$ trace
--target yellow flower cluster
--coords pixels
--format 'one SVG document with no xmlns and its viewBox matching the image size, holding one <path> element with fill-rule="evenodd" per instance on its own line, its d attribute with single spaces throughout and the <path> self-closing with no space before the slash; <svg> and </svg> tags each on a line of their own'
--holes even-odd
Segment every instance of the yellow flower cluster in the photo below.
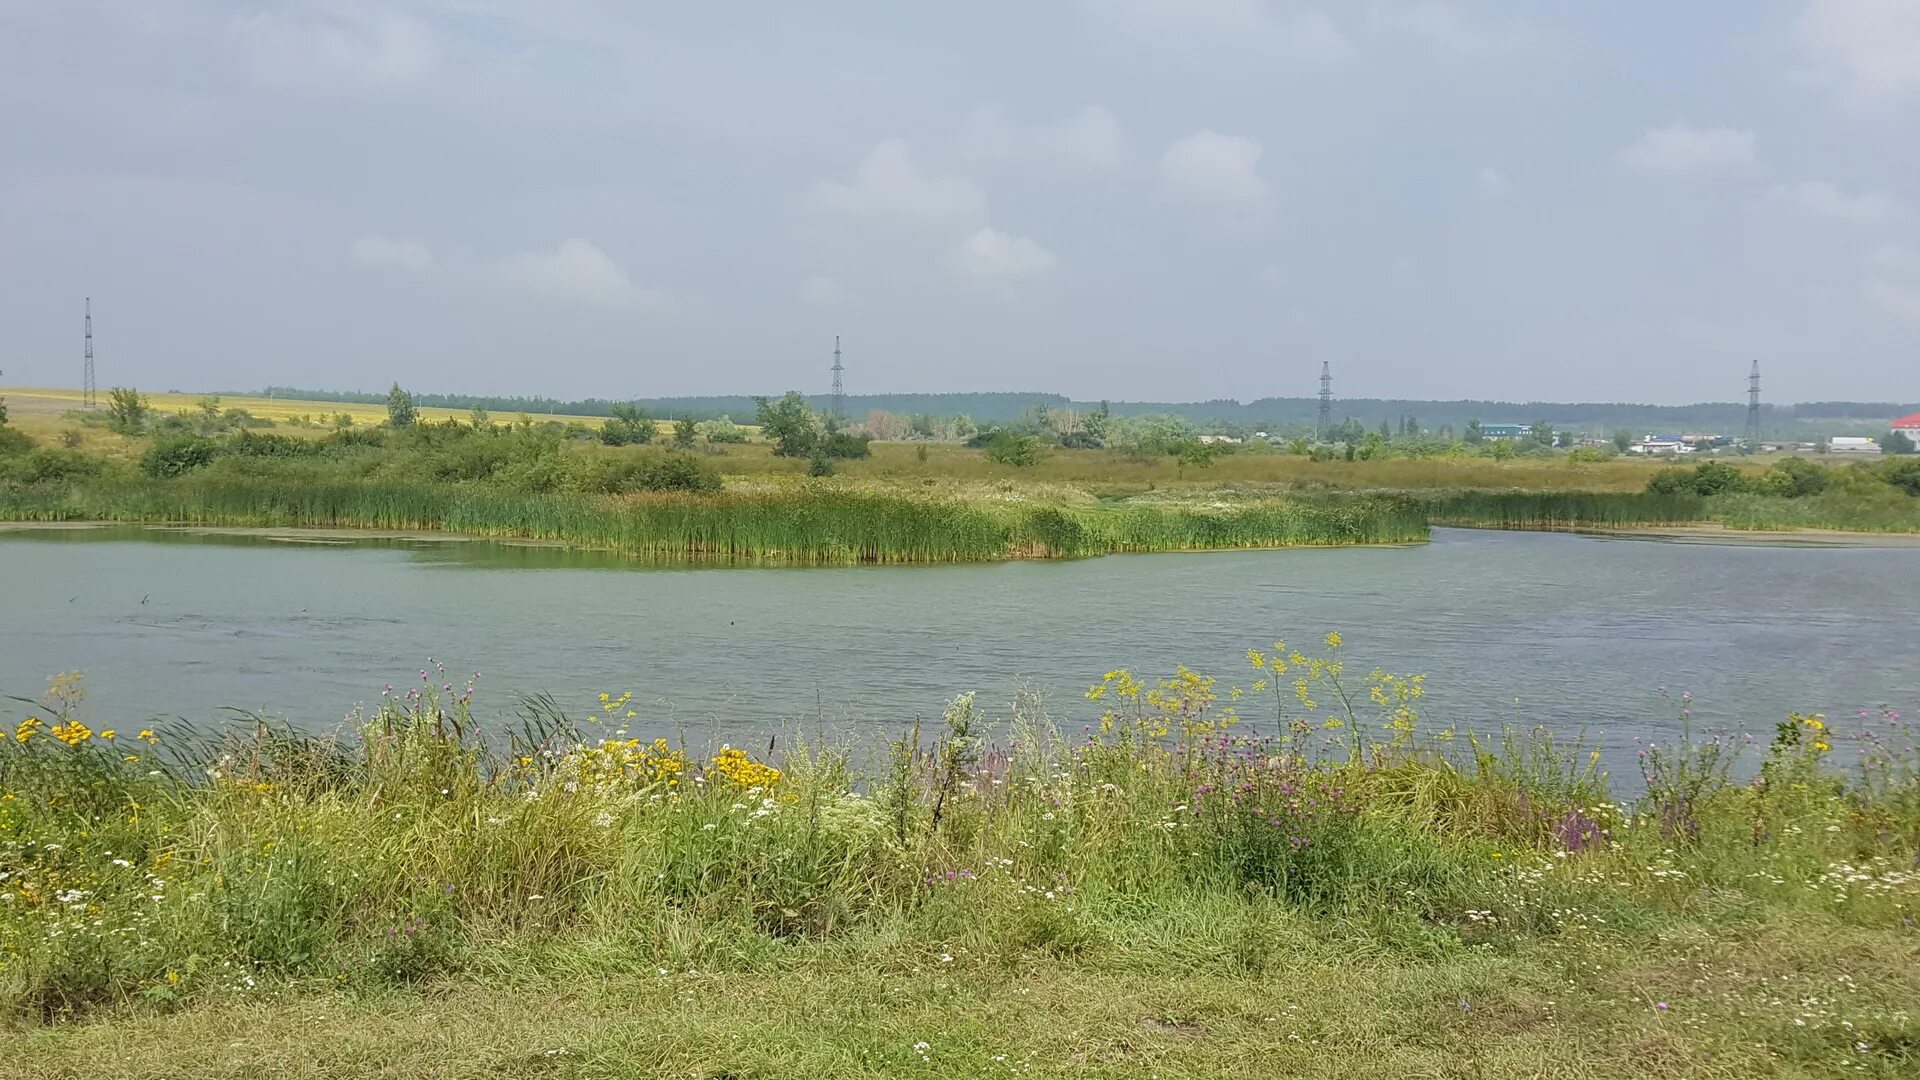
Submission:
<svg viewBox="0 0 1920 1080">
<path fill-rule="evenodd" d="M 1172 678 L 1158 680 L 1150 686 L 1126 668 L 1107 672 L 1100 684 L 1090 687 L 1085 696 L 1095 702 L 1112 698 L 1122 703 L 1109 708 L 1100 719 L 1101 732 L 1111 732 L 1125 719 L 1141 737 L 1165 738 L 1176 730 L 1188 737 L 1204 734 L 1239 722 L 1232 708 L 1222 709 L 1217 717 L 1207 715 L 1218 699 L 1215 679 L 1180 665 Z M 1230 699 L 1239 700 L 1242 691 L 1230 690 Z"/>
<path fill-rule="evenodd" d="M 14 737 L 18 743 L 25 744 L 35 735 L 41 733 L 45 727 L 44 722 L 36 717 L 27 717 L 16 726 Z"/>
<path fill-rule="evenodd" d="M 707 774 L 741 788 L 753 788 L 770 789 L 779 783 L 782 775 L 779 769 L 754 761 L 744 750 L 728 747 L 720 750 L 708 763 Z"/>
<path fill-rule="evenodd" d="M 1816 754 L 1824 754 L 1830 752 L 1832 748 L 1823 713 L 1806 714 L 1794 713 L 1789 715 L 1789 722 L 1803 728 L 1811 738 L 1811 745 Z"/>
<path fill-rule="evenodd" d="M 687 770 L 687 759 L 682 751 L 672 748 L 665 739 L 656 739 L 649 743 L 636 738 L 622 740 L 604 740 L 596 747 L 582 747 L 570 753 L 562 763 L 561 771 L 586 784 L 635 784 L 643 786 L 660 783 L 677 788 Z M 531 764 L 531 759 L 522 759 L 524 764 Z"/>
<path fill-rule="evenodd" d="M 71 747 L 76 747 L 92 738 L 94 733 L 78 720 L 69 720 L 52 728 L 49 733 L 56 739 Z"/>
</svg>

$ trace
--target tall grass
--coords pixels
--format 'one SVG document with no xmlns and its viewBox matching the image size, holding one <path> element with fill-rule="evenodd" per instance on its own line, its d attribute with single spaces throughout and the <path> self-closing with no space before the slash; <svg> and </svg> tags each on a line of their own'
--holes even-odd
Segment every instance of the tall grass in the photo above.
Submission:
<svg viewBox="0 0 1920 1080">
<path fill-rule="evenodd" d="M 1419 500 L 1434 524 L 1515 529 L 1543 529 L 1677 525 L 1702 521 L 1708 518 L 1708 504 L 1698 497 L 1648 494 L 1643 492 L 1500 492 L 1461 491 Z"/>
<path fill-rule="evenodd" d="M 1306 497 L 1216 508 L 1035 506 L 805 488 L 709 495 L 661 494 L 627 496 L 518 495 L 478 486 L 384 482 L 238 482 L 197 478 L 181 481 L 82 486 L 62 493 L 0 492 L 0 516 L 27 521 L 87 520 L 205 525 L 442 530 L 480 536 L 562 541 L 652 559 L 710 559 L 801 564 L 980 561 L 1016 557 L 1077 557 L 1119 552 L 1405 542 L 1425 539 L 1426 526 L 1418 511 L 1399 500 L 1373 497 Z"/>
<path fill-rule="evenodd" d="M 1753 919 L 1878 928 L 1892 938 L 1920 904 L 1915 749 L 1883 738 L 1858 782 L 1825 767 L 1829 734 L 1816 717 L 1790 717 L 1751 785 L 1695 764 L 1727 747 L 1684 739 L 1658 753 L 1691 778 L 1683 790 L 1660 784 L 1675 768 L 1649 769 L 1646 798 L 1617 805 L 1581 746 L 1523 730 L 1450 751 L 1415 722 L 1418 680 L 1375 673 L 1353 703 L 1293 711 L 1262 732 L 1234 725 L 1212 680 L 1184 670 L 1163 682 L 1110 672 L 1097 717 L 1054 716 L 1028 698 L 995 724 L 961 697 L 930 744 L 904 736 L 876 769 L 850 747 L 787 739 L 777 759 L 628 738 L 631 697 L 604 696 L 579 723 L 551 702 L 528 702 L 517 721 L 485 726 L 444 671 L 432 670 L 336 735 L 308 735 L 254 722 L 221 739 L 83 718 L 79 684 L 62 680 L 0 748 L 0 1011 L 54 1019 L 134 1003 L 249 994 L 257 981 L 374 989 L 511 969 L 542 944 L 597 941 L 600 962 L 634 970 L 748 967 L 856 935 L 880 935 L 935 968 L 959 952 L 989 963 L 1107 955 L 1129 965 L 1221 964 L 1244 974 L 1282 976 L 1276 943 L 1251 932 L 1261 912 L 1292 912 L 1339 929 L 1349 949 L 1419 957 L 1656 931 L 1706 904 Z M 1329 657 L 1262 655 L 1256 676 L 1304 682 L 1331 703 L 1342 679 L 1336 637 Z M 1192 913 L 1247 923 L 1249 934 L 1207 938 Z"/>
</svg>

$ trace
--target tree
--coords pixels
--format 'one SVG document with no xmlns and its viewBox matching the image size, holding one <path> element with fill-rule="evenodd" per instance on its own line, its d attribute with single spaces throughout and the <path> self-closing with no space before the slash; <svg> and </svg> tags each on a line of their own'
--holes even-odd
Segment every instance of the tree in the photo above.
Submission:
<svg viewBox="0 0 1920 1080">
<path fill-rule="evenodd" d="M 1902 431 L 1892 431 L 1887 436 L 1880 438 L 1879 443 L 1884 453 L 1892 455 L 1901 455 L 1912 454 L 1916 452 L 1915 442 Z"/>
<path fill-rule="evenodd" d="M 1531 425 L 1528 437 L 1534 444 L 1551 447 L 1554 443 L 1554 430 L 1549 422 L 1542 420 Z"/>
<path fill-rule="evenodd" d="M 1634 442 L 1634 432 L 1628 429 L 1622 428 L 1615 431 L 1613 435 L 1613 442 L 1617 450 L 1622 453 L 1628 452 Z"/>
<path fill-rule="evenodd" d="M 747 439 L 745 431 L 731 421 L 728 416 L 723 415 L 717 419 L 700 423 L 696 427 L 711 445 L 746 443 Z"/>
<path fill-rule="evenodd" d="M 997 463 L 1018 467 L 1030 467 L 1038 464 L 1043 455 L 1043 441 L 1036 436 L 1022 435 L 1008 429 L 1002 429 L 994 434 L 985 449 L 987 458 Z"/>
<path fill-rule="evenodd" d="M 149 402 L 134 389 L 116 387 L 109 390 L 108 415 L 108 429 L 124 435 L 137 435 L 144 430 L 150 410 Z"/>
<path fill-rule="evenodd" d="M 647 444 L 651 442 L 657 432 L 654 423 L 649 414 L 628 403 L 622 403 L 611 406 L 612 417 L 602 423 L 599 433 L 600 440 L 607 445 Z"/>
<path fill-rule="evenodd" d="M 395 382 L 390 390 L 386 403 L 388 414 L 388 425 L 396 429 L 413 427 L 418 417 L 411 394 L 402 388 Z"/>
<path fill-rule="evenodd" d="M 469 418 L 472 427 L 476 430 L 490 430 L 492 426 L 490 415 L 487 409 L 476 404 L 470 410 Z"/>
<path fill-rule="evenodd" d="M 1095 440 L 1102 443 L 1105 441 L 1111 419 L 1111 412 L 1107 400 L 1102 400 L 1096 409 L 1088 413 L 1083 419 L 1084 431 Z"/>
<path fill-rule="evenodd" d="M 1476 445 L 1485 441 L 1481 422 L 1477 419 L 1470 419 L 1466 425 L 1463 442 L 1472 445 Z"/>
<path fill-rule="evenodd" d="M 4 397 L 0 397 L 0 426 L 5 426 L 8 421 L 8 414 Z"/>
<path fill-rule="evenodd" d="M 802 396 L 791 389 L 775 402 L 763 396 L 755 398 L 757 421 L 765 437 L 774 444 L 774 455 L 788 457 L 809 457 L 816 443 L 819 431 L 817 418 Z"/>
<path fill-rule="evenodd" d="M 672 442 L 675 449 L 685 451 L 693 449 L 696 444 L 698 433 L 696 423 L 691 417 L 683 417 L 675 423 Z"/>
</svg>

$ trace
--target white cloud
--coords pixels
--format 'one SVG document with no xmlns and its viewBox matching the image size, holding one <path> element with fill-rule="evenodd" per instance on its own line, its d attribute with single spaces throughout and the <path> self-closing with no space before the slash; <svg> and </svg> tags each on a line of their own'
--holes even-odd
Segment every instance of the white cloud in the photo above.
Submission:
<svg viewBox="0 0 1920 1080">
<path fill-rule="evenodd" d="M 1883 195 L 1868 193 L 1848 195 L 1832 184 L 1820 180 L 1800 183 L 1775 185 L 1769 192 L 1770 199 L 1809 217 L 1853 224 L 1872 224 L 1886 221 L 1900 214 L 1900 206 L 1895 200 Z"/>
<path fill-rule="evenodd" d="M 1208 129 L 1178 139 L 1167 147 L 1161 161 L 1161 177 L 1167 188 L 1181 197 L 1195 201 L 1222 204 L 1249 204 L 1265 200 L 1269 188 L 1257 170 L 1264 149 L 1259 141 L 1250 137 L 1226 135 Z"/>
<path fill-rule="evenodd" d="M 667 301 L 668 293 L 637 285 L 617 262 L 588 240 L 575 238 L 564 241 L 552 252 L 519 252 L 496 261 L 491 268 L 494 279 L 504 287 L 555 301 L 610 308 L 656 307 Z"/>
<path fill-rule="evenodd" d="M 820 307 L 840 307 L 856 301 L 854 294 L 836 278 L 826 275 L 809 275 L 802 280 L 800 287 L 800 298 L 807 304 Z"/>
<path fill-rule="evenodd" d="M 368 234 L 357 239 L 351 244 L 350 253 L 355 262 L 365 267 L 377 269 L 397 269 L 415 273 L 425 273 L 434 266 L 433 256 L 426 246 L 417 241 L 392 239 L 378 234 Z"/>
<path fill-rule="evenodd" d="M 1694 128 L 1681 121 L 1665 127 L 1650 130 L 1618 156 L 1622 164 L 1643 171 L 1680 174 L 1752 167 L 1757 161 L 1753 132 L 1726 128 Z"/>
<path fill-rule="evenodd" d="M 433 73 L 438 63 L 438 49 L 431 30 L 421 21 L 398 13 L 371 14 L 338 7 L 330 10 L 262 11 L 233 17 L 228 30 L 248 66 L 261 81 L 326 90 L 377 88 L 420 81 Z"/>
<path fill-rule="evenodd" d="M 1483 196 L 1490 198 L 1503 198 L 1512 193 L 1512 181 L 1500 170 L 1491 166 L 1483 166 L 1474 175 L 1474 189 Z"/>
<path fill-rule="evenodd" d="M 1090 105 L 1057 122 L 1025 126 L 1011 120 L 1003 109 L 992 105 L 974 109 L 964 124 L 960 136 L 961 154 L 974 161 L 984 163 L 1013 163 L 1028 167 L 1038 162 L 1051 162 L 1088 170 L 1106 170 L 1124 163 L 1129 154 L 1125 139 L 1116 118 L 1104 107 Z"/>
<path fill-rule="evenodd" d="M 1797 27 L 1804 48 L 1816 58 L 1835 67 L 1853 95 L 1864 102 L 1883 101 L 1920 91 L 1920 4 L 1909 0 L 1809 0 Z"/>
<path fill-rule="evenodd" d="M 1872 305 L 1902 321 L 1920 327 L 1920 250 L 1901 246 L 1886 246 L 1876 251 L 1869 259 L 1869 271 L 1863 286 L 1865 297 Z"/>
<path fill-rule="evenodd" d="M 1132 32 L 1156 40 L 1165 40 L 1169 33 L 1205 33 L 1237 45 L 1283 54 L 1297 60 L 1332 64 L 1352 56 L 1353 48 L 1337 24 L 1322 11 L 1310 8 L 1276 11 L 1264 0 L 1083 0 L 1082 7 L 1094 16 L 1107 19 Z"/>
<path fill-rule="evenodd" d="M 963 275 L 978 282 L 993 284 L 1008 284 L 1050 276 L 1057 268 L 1058 260 L 1052 253 L 1029 238 L 1014 236 L 994 228 L 981 228 L 959 244 L 953 254 L 953 266 Z"/>
<path fill-rule="evenodd" d="M 880 143 L 864 157 L 851 183 L 828 181 L 816 184 L 808 195 L 809 203 L 818 210 L 860 219 L 942 226 L 975 226 L 985 219 L 985 199 L 978 187 L 965 177 L 929 175 L 914 160 L 911 145 L 898 139 Z"/>
</svg>

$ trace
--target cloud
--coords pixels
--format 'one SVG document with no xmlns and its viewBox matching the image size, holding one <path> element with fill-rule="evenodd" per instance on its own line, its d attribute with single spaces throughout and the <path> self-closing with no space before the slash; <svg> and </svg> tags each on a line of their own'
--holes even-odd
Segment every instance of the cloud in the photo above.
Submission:
<svg viewBox="0 0 1920 1080">
<path fill-rule="evenodd" d="M 1675 174 L 1701 173 L 1724 169 L 1749 168 L 1757 163 L 1753 133 L 1724 127 L 1705 129 L 1692 127 L 1682 122 L 1677 122 L 1666 127 L 1650 130 L 1618 156 L 1622 164 L 1642 171 Z"/>
<path fill-rule="evenodd" d="M 1264 149 L 1257 139 L 1203 130 L 1177 140 L 1168 146 L 1161 159 L 1162 181 L 1170 191 L 1192 201 L 1219 204 L 1249 204 L 1265 201 L 1269 188 L 1257 170 Z"/>
<path fill-rule="evenodd" d="M 1907 247 L 1890 245 L 1879 249 L 1869 258 L 1869 271 L 1863 286 L 1864 295 L 1870 304 L 1904 322 L 1920 327 L 1920 251 Z"/>
<path fill-rule="evenodd" d="M 235 16 L 227 26 L 247 65 L 262 82 L 327 90 L 362 90 L 417 82 L 431 76 L 438 64 L 438 49 L 432 31 L 421 21 L 395 12 L 376 15 L 341 8 L 332 10 L 264 11 Z"/>
<path fill-rule="evenodd" d="M 1920 5 L 1908 0 L 1809 0 L 1798 24 L 1799 39 L 1808 53 L 1833 68 L 1843 77 L 1850 92 L 1862 102 L 1886 101 L 1920 91 Z"/>
<path fill-rule="evenodd" d="M 967 119 L 960 134 L 961 154 L 974 161 L 984 163 L 1014 163 L 1026 168 L 1036 163 L 1051 163 L 1092 171 L 1106 170 L 1124 164 L 1129 153 L 1123 133 L 1114 115 L 1103 107 L 1090 105 L 1059 121 L 1028 126 L 1010 120 L 1003 109 L 992 105 L 974 109 Z"/>
<path fill-rule="evenodd" d="M 1475 172 L 1473 183 L 1475 190 L 1486 198 L 1504 198 L 1511 194 L 1512 188 L 1511 180 L 1501 171 L 1491 166 L 1484 166 Z"/>
<path fill-rule="evenodd" d="M 1082 8 L 1094 17 L 1110 21 L 1128 31 L 1155 41 L 1166 41 L 1169 34 L 1201 34 L 1218 38 L 1222 43 L 1282 54 L 1294 59 L 1320 63 L 1337 63 L 1353 55 L 1353 48 L 1337 24 L 1323 12 L 1309 8 L 1276 12 L 1263 0 L 1082 0 Z"/>
<path fill-rule="evenodd" d="M 1014 236 L 991 227 L 982 228 L 960 243 L 953 253 L 953 265 L 962 275 L 977 282 L 989 284 L 1008 284 L 1048 277 L 1057 269 L 1058 260 L 1051 252 L 1029 238 Z"/>
<path fill-rule="evenodd" d="M 1775 185 L 1768 193 L 1769 199 L 1809 217 L 1852 224 L 1872 224 L 1887 221 L 1901 212 L 1900 204 L 1887 196 L 1869 193 L 1848 195 L 1832 184 L 1821 180 L 1800 183 Z"/>
<path fill-rule="evenodd" d="M 816 184 L 808 195 L 809 204 L 818 210 L 856 219 L 935 226 L 976 225 L 985 219 L 985 200 L 979 188 L 965 177 L 929 175 L 914 160 L 911 145 L 901 140 L 889 140 L 876 145 L 862 160 L 851 183 L 828 181 Z"/>
<path fill-rule="evenodd" d="M 418 274 L 429 272 L 434 263 L 433 256 L 427 247 L 417 241 L 392 239 L 378 234 L 369 234 L 356 239 L 349 248 L 352 259 L 361 266 L 376 269 L 396 269 Z"/>
<path fill-rule="evenodd" d="M 519 252 L 496 261 L 491 267 L 492 277 L 507 289 L 561 302 L 608 308 L 632 308 L 657 307 L 669 300 L 666 292 L 637 285 L 617 262 L 587 239 L 575 238 L 564 241 L 553 252 Z"/>
<path fill-rule="evenodd" d="M 856 297 L 836 278 L 826 275 L 809 275 L 802 280 L 799 291 L 802 302 L 819 307 L 840 307 L 856 301 Z"/>
</svg>

